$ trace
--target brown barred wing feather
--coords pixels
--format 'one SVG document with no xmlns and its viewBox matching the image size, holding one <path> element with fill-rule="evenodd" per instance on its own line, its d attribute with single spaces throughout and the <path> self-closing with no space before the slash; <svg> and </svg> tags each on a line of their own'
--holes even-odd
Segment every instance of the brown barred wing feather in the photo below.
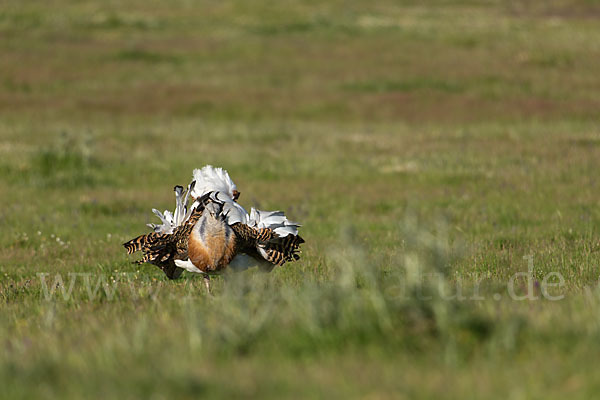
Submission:
<svg viewBox="0 0 600 400">
<path fill-rule="evenodd" d="M 297 261 L 300 257 L 300 251 L 299 246 L 305 241 L 298 235 L 293 235 L 291 234 L 284 237 L 275 237 L 265 243 L 259 244 L 259 248 L 263 250 L 261 253 L 266 260 L 274 264 L 281 266 L 287 262 Z"/>
<path fill-rule="evenodd" d="M 151 263 L 155 265 L 159 268 L 171 279 L 175 279 L 180 276 L 183 270 L 175 265 L 175 260 L 182 260 L 188 258 L 188 241 L 193 228 L 202 215 L 207 204 L 212 201 L 209 194 L 207 194 L 195 200 L 199 203 L 191 213 L 189 217 L 183 224 L 176 227 L 172 233 L 163 233 L 153 232 L 139 236 L 123 244 L 128 253 L 131 254 L 138 251 L 142 251 L 143 255 L 141 259 L 133 262 L 135 264 Z"/>
<path fill-rule="evenodd" d="M 134 252 L 142 250 L 147 247 L 161 240 L 162 234 L 154 232 L 147 234 L 141 235 L 123 244 L 128 254 L 133 254 Z"/>
<path fill-rule="evenodd" d="M 305 241 L 298 235 L 294 235 L 290 234 L 284 237 L 280 237 L 271 228 L 256 228 L 240 223 L 231 225 L 237 237 L 237 246 L 238 252 L 247 254 L 256 258 L 259 255 L 268 262 L 280 266 L 289 261 L 294 261 L 299 259 L 299 246 Z"/>
</svg>

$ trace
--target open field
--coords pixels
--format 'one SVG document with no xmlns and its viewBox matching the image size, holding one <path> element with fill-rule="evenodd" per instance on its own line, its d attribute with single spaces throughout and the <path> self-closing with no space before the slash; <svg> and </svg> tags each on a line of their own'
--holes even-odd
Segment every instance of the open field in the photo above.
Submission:
<svg viewBox="0 0 600 400">
<path fill-rule="evenodd" d="M 241 398 L 390 398 L 590 399 L 600 391 L 600 287 L 600 179 L 600 2 L 592 0 L 510 1 L 358 1 L 183 1 L 7 1 L 0 8 L 0 398 Z M 170 282 L 156 267 L 132 265 L 120 243 L 146 231 L 145 223 L 156 222 L 150 210 L 173 208 L 173 185 L 189 183 L 192 169 L 209 163 L 227 168 L 240 190 L 242 206 L 285 210 L 291 219 L 303 222 L 303 259 L 266 275 L 253 271 L 213 279 L 215 297 L 206 297 L 200 277 L 187 275 Z M 514 300 L 528 293 L 537 300 Z"/>
</svg>

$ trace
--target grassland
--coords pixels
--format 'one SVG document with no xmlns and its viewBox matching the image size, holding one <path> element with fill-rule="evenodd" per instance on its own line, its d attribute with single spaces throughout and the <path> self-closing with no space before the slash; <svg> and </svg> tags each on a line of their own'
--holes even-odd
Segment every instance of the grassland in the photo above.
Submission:
<svg viewBox="0 0 600 400">
<path fill-rule="evenodd" d="M 600 76 L 600 2 L 589 0 L 517 1 L 336 1 L 273 2 L 269 1 L 16 1 L 0 3 L 0 398 L 282 398 L 593 398 L 599 390 L 600 291 L 597 287 L 600 240 Z M 242 206 L 285 210 L 291 218 L 302 222 L 306 242 L 302 260 L 267 275 L 251 272 L 214 279 L 214 297 L 206 295 L 197 276 L 169 282 L 155 267 L 131 265 L 120 244 L 145 230 L 153 208 L 172 208 L 174 184 L 187 184 L 193 168 L 209 163 L 227 168 L 240 188 Z M 557 301 L 543 297 L 543 281 L 555 271 L 565 283 L 548 291 Z M 516 284 L 516 295 L 531 294 L 540 299 L 516 301 L 507 294 L 510 281 Z M 532 278 L 511 278 L 529 268 L 525 256 L 532 257 Z M 451 298 L 462 288 L 465 299 Z M 73 283 L 71 295 L 61 295 Z"/>
</svg>

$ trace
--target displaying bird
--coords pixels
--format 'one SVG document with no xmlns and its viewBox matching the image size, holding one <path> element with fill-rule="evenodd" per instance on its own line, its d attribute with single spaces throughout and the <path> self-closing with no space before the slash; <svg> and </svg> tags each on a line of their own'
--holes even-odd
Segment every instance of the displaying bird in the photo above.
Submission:
<svg viewBox="0 0 600 400">
<path fill-rule="evenodd" d="M 238 271 L 257 265 L 263 271 L 271 271 L 275 266 L 299 259 L 299 245 L 305 241 L 298 235 L 299 224 L 289 221 L 283 212 L 275 211 L 260 211 L 252 208 L 249 215 L 236 201 L 240 194 L 225 170 L 208 166 L 199 170 L 194 170 L 194 179 L 185 191 L 181 186 L 175 186 L 176 206 L 174 213 L 152 210 L 162 221 L 161 225 L 150 224 L 154 231 L 133 239 L 123 244 L 129 254 L 141 250 L 144 254 L 141 260 L 134 263 L 152 263 L 162 269 L 169 278 L 174 279 L 180 276 L 183 269 L 203 275 L 206 287 L 210 291 L 210 274 L 218 273 L 228 267 Z M 187 205 L 190 198 L 194 200 L 189 210 Z"/>
<path fill-rule="evenodd" d="M 147 235 L 142 235 L 124 244 L 129 254 L 136 251 L 150 249 L 161 236 L 156 234 L 172 234 L 174 230 L 188 220 L 198 204 L 196 200 L 188 209 L 188 202 L 190 198 L 196 199 L 211 191 L 220 191 L 222 197 L 226 196 L 233 201 L 237 200 L 240 195 L 236 185 L 231 179 L 227 171 L 208 165 L 202 168 L 193 170 L 193 180 L 185 191 L 182 186 L 175 186 L 176 206 L 172 214 L 168 209 L 163 212 L 153 209 L 153 213 L 161 220 L 162 224 L 147 224 L 154 232 Z M 148 262 L 157 266 L 171 279 L 176 279 L 180 277 L 184 269 L 177 267 L 173 258 L 155 259 L 144 257 L 139 263 Z"/>
</svg>

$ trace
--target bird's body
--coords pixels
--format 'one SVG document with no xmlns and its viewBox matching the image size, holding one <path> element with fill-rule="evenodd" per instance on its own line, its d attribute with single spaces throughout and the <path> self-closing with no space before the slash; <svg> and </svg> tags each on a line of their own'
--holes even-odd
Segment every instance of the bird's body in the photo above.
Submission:
<svg viewBox="0 0 600 400">
<path fill-rule="evenodd" d="M 237 242 L 235 234 L 232 228 L 226 223 L 224 219 L 213 213 L 206 210 L 205 211 L 193 228 L 188 239 L 188 258 L 193 265 L 199 270 L 204 273 L 213 273 L 218 272 L 225 268 L 231 261 L 236 254 Z"/>
<path fill-rule="evenodd" d="M 270 271 L 274 266 L 299 259 L 299 245 L 305 241 L 297 234 L 298 224 L 291 222 L 280 212 L 265 212 L 252 209 L 250 215 L 233 199 L 240 195 L 226 172 L 218 168 L 215 180 L 205 179 L 206 175 L 212 176 L 206 166 L 201 170 L 194 170 L 194 181 L 189 185 L 183 202 L 183 188 L 175 187 L 177 206 L 174 214 L 154 212 L 164 221 L 162 225 L 153 225 L 154 232 L 140 236 L 124 244 L 129 254 L 141 250 L 145 255 L 137 263 L 147 262 L 156 265 L 164 271 L 169 278 L 174 279 L 180 276 L 183 270 L 204 274 L 207 283 L 209 274 L 219 273 L 231 264 L 237 270 L 247 269 L 252 264 L 251 259 L 262 270 Z M 191 192 L 194 201 L 191 208 L 187 211 L 187 198 Z M 229 192 L 215 191 L 208 191 L 212 185 Z M 198 189 L 198 178 L 203 179 L 202 188 Z M 219 179 L 228 184 L 219 185 Z"/>
</svg>

